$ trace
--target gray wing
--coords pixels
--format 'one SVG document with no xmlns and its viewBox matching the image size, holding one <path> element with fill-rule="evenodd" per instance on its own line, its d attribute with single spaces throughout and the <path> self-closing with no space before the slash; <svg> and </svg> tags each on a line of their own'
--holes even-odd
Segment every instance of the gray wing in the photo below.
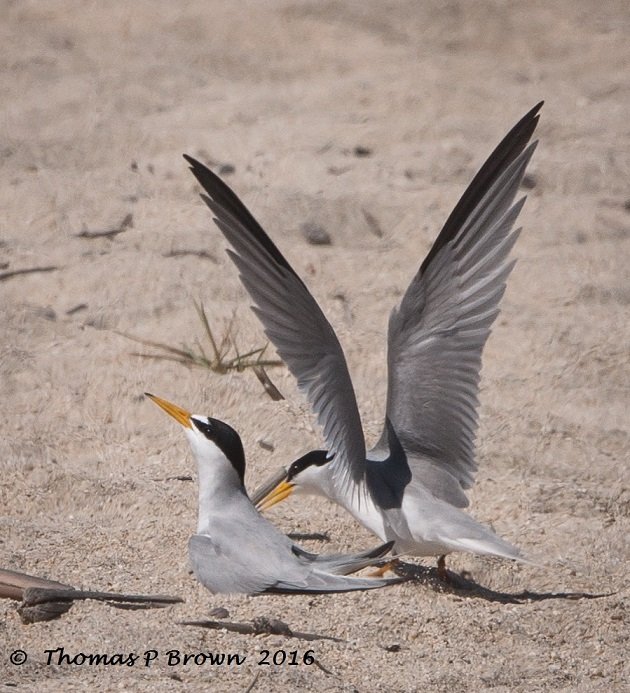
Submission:
<svg viewBox="0 0 630 693">
<path fill-rule="evenodd" d="M 265 591 L 276 583 L 277 577 L 273 575 L 262 561 L 260 565 L 244 566 L 238 558 L 225 552 L 219 543 L 215 543 L 210 536 L 196 534 L 190 537 L 188 546 L 191 565 L 194 573 L 201 584 L 214 593 L 238 593 L 253 594 Z"/>
<path fill-rule="evenodd" d="M 299 387 L 305 393 L 322 428 L 327 447 L 335 457 L 331 465 L 338 485 L 351 487 L 363 480 L 365 463 L 365 443 L 355 395 L 344 354 L 333 329 L 310 292 L 258 223 L 230 188 L 201 163 L 185 155 L 193 173 L 207 194 L 201 196 L 214 214 L 214 221 L 234 250 L 227 252 L 238 268 L 242 282 L 255 304 L 254 310 L 265 328 L 265 332 L 296 379 Z"/>
<path fill-rule="evenodd" d="M 414 480 L 423 484 L 439 497 L 461 507 L 468 503 L 463 490 L 472 486 L 475 471 L 474 442 L 478 420 L 478 388 L 482 351 L 499 310 L 498 305 L 505 290 L 506 280 L 515 262 L 507 259 L 521 229 L 512 230 L 525 198 L 514 204 L 514 199 L 536 144 L 527 145 L 537 125 L 541 102 L 520 120 L 498 146 L 477 174 L 452 212 L 400 303 L 390 316 L 388 335 L 388 391 L 386 412 L 408 457 Z M 374 450 L 382 453 L 387 447 L 387 431 L 385 426 L 381 438 Z"/>
<path fill-rule="evenodd" d="M 401 579 L 379 579 L 346 577 L 341 568 L 352 563 L 355 571 L 366 565 L 365 555 L 348 556 L 344 564 L 341 556 L 331 558 L 331 567 L 337 567 L 340 574 L 326 571 L 326 558 L 308 554 L 294 545 L 278 532 L 281 546 L 265 547 L 266 531 L 252 536 L 256 549 L 243 543 L 234 541 L 234 535 L 230 536 L 228 543 L 213 540 L 211 536 L 196 534 L 189 539 L 189 554 L 194 573 L 199 581 L 211 591 L 217 593 L 324 593 L 371 589 L 397 583 Z"/>
</svg>

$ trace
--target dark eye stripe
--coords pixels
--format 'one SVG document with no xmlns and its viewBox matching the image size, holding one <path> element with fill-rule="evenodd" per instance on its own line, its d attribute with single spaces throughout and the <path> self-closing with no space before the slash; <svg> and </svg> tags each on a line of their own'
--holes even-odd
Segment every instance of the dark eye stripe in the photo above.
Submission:
<svg viewBox="0 0 630 693">
<path fill-rule="evenodd" d="M 310 466 L 321 466 L 330 461 L 333 457 L 328 457 L 328 451 L 324 450 L 313 450 L 298 459 L 292 463 L 287 474 L 287 480 L 289 481 Z"/>
<path fill-rule="evenodd" d="M 203 433 L 205 437 L 211 440 L 214 440 L 213 432 L 213 428 L 210 422 L 205 422 L 200 420 L 196 418 L 192 418 L 193 423 L 198 430 Z"/>
<path fill-rule="evenodd" d="M 237 432 L 227 424 L 219 420 L 210 417 L 205 421 L 193 417 L 192 421 L 196 428 L 209 440 L 216 444 L 221 450 L 235 469 L 242 484 L 244 484 L 245 464 L 245 457 L 241 439 Z"/>
</svg>

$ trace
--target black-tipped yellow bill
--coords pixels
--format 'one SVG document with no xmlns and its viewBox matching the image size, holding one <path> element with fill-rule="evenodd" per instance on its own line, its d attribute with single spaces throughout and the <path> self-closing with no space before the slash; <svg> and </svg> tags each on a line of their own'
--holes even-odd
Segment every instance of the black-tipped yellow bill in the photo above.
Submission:
<svg viewBox="0 0 630 693">
<path fill-rule="evenodd" d="M 183 426 L 187 428 L 192 428 L 191 419 L 191 414 L 187 411 L 176 405 L 149 393 L 144 393 L 148 397 Z"/>
<path fill-rule="evenodd" d="M 296 485 L 291 482 L 285 480 L 276 485 L 273 489 L 256 504 L 257 509 L 262 511 L 270 508 L 286 499 L 293 491 Z"/>
</svg>

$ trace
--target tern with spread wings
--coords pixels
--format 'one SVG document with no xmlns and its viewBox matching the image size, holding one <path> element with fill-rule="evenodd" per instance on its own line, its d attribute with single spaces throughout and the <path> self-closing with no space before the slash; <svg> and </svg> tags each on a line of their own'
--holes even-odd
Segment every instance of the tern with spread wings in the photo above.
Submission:
<svg viewBox="0 0 630 693">
<path fill-rule="evenodd" d="M 367 452 L 358 407 L 346 360 L 336 334 L 307 287 L 234 192 L 200 162 L 184 156 L 205 193 L 202 197 L 232 249 L 228 250 L 267 335 L 305 393 L 321 427 L 328 451 L 313 451 L 293 463 L 281 483 L 263 499 L 259 507 L 266 509 L 295 490 L 325 496 L 342 506 L 384 541 L 395 541 L 395 553 L 439 557 L 438 567 L 444 575 L 444 556 L 454 550 L 524 561 L 523 553 L 462 510 L 469 504 L 466 494 L 476 479 L 475 438 L 478 422 L 478 388 L 482 354 L 515 261 L 508 258 L 521 229 L 513 229 L 525 199 L 514 200 L 537 142 L 529 143 L 539 120 L 540 103 L 528 112 L 503 139 L 473 179 L 445 223 L 400 302 L 390 315 L 388 333 L 388 384 L 385 419 L 380 440 Z"/>
</svg>

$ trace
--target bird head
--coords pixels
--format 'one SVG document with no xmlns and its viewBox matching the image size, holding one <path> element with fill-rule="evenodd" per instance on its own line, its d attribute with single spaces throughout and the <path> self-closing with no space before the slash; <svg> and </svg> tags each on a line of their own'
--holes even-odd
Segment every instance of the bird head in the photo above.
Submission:
<svg viewBox="0 0 630 693">
<path fill-rule="evenodd" d="M 244 450 L 240 436 L 233 428 L 224 422 L 210 417 L 192 414 L 178 406 L 149 393 L 144 393 L 148 397 L 183 426 L 190 445 L 199 467 L 200 471 L 210 466 L 217 467 L 229 463 L 238 476 L 241 485 L 244 485 L 245 463 Z"/>
<path fill-rule="evenodd" d="M 322 495 L 326 495 L 330 485 L 330 477 L 328 465 L 332 458 L 326 450 L 313 450 L 298 459 L 291 464 L 283 478 L 260 500 L 255 505 L 260 510 L 266 510 L 289 497 L 292 493 L 297 492 Z"/>
</svg>

